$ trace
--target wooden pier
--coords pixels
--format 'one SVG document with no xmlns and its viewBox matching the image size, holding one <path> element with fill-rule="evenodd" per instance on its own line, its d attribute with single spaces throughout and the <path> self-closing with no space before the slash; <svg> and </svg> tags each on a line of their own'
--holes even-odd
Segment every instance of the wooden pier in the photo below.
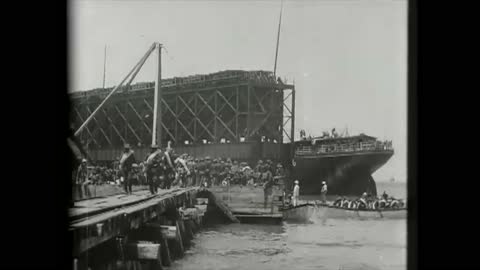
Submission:
<svg viewBox="0 0 480 270">
<path fill-rule="evenodd" d="M 216 201 L 210 191 L 197 187 L 160 190 L 158 194 L 152 195 L 147 191 L 139 190 L 130 195 L 122 194 L 100 198 L 77 201 L 70 210 L 70 232 L 73 239 L 73 269 L 161 269 L 165 266 L 169 266 L 173 260 L 181 258 L 185 251 L 189 247 L 194 236 L 206 222 L 206 213 L 211 211 L 223 214 L 224 220 L 238 222 L 226 206 Z"/>
</svg>

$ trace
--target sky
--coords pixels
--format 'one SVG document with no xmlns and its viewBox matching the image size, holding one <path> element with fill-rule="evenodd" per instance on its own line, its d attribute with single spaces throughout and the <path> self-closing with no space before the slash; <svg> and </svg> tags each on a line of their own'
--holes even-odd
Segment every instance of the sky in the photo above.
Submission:
<svg viewBox="0 0 480 270">
<path fill-rule="evenodd" d="M 295 84 L 296 96 L 295 135 L 297 139 L 301 129 L 314 136 L 335 127 L 339 131 L 347 128 L 350 135 L 362 133 L 377 137 L 382 140 L 392 140 L 395 151 L 394 156 L 372 176 L 378 181 L 384 181 L 393 177 L 398 181 L 406 181 L 407 170 L 407 0 L 339 0 L 335 1 L 317 0 L 284 0 L 277 70 L 277 75 Z M 221 1 L 132 1 L 124 0 L 108 1 L 76 0 L 70 2 L 69 9 L 70 92 L 103 87 L 104 50 L 107 45 L 105 85 L 109 87 L 118 84 L 140 59 L 153 42 L 163 43 L 162 78 L 210 73 L 228 69 L 267 70 L 273 71 L 276 39 L 281 0 Z M 155 57 L 150 57 L 134 81 L 154 81 L 155 71 Z"/>
</svg>

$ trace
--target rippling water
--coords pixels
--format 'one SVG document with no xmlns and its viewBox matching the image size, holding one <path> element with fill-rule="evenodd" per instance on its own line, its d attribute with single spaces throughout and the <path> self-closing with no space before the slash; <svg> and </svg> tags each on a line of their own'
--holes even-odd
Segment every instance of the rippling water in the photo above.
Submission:
<svg viewBox="0 0 480 270">
<path fill-rule="evenodd" d="M 326 220 L 314 219 L 312 224 L 253 225 L 247 224 L 232 224 L 206 228 L 195 237 L 193 247 L 188 250 L 184 258 L 175 262 L 171 269 L 246 269 L 250 270 L 259 269 L 393 269 L 406 269 L 406 220 L 364 220 L 330 219 Z M 396 196 L 406 198 L 400 194 Z"/>
</svg>

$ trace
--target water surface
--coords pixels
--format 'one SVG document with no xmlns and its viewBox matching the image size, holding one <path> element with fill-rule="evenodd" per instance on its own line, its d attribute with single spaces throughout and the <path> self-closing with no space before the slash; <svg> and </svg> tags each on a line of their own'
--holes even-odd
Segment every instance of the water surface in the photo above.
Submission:
<svg viewBox="0 0 480 270">
<path fill-rule="evenodd" d="M 394 270 L 406 269 L 406 220 L 374 220 L 332 219 L 322 220 L 314 217 L 312 224 L 290 224 L 285 222 L 281 225 L 261 225 L 239 224 L 222 225 L 206 228 L 195 237 L 193 245 L 182 260 L 175 261 L 171 269 L 199 270 L 216 269 L 243 269 L 247 270 L 262 269 L 376 269 Z M 402 191 L 401 185 L 393 183 L 387 183 L 383 187 L 394 186 L 386 191 L 401 198 L 405 198 L 406 190 Z M 383 188 L 378 190 L 383 193 Z"/>
</svg>

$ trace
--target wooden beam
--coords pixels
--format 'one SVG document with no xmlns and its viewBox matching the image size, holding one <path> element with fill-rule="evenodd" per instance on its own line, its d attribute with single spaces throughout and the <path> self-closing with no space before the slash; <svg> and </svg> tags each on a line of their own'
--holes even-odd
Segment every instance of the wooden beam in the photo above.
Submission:
<svg viewBox="0 0 480 270">
<path fill-rule="evenodd" d="M 164 129 L 170 136 L 174 142 L 177 142 L 177 138 L 170 132 L 163 122 L 162 121 L 161 125 Z"/>
<path fill-rule="evenodd" d="M 183 99 L 180 95 L 177 95 L 177 98 L 181 100 L 185 105 L 186 106 L 182 108 L 182 111 L 177 113 L 177 116 L 179 116 L 184 113 L 186 109 L 190 109 L 189 110 L 191 113 L 192 111 L 190 108 L 190 107 Z M 192 100 L 193 97 L 194 99 L 194 95 L 193 95 L 189 98 L 188 102 L 189 104 Z M 193 113 L 191 114 L 195 115 L 197 114 Z"/>
<path fill-rule="evenodd" d="M 266 90 L 265 94 L 261 97 L 259 103 L 261 107 L 262 107 L 264 112 L 266 112 L 265 108 L 263 107 L 263 103 L 264 99 L 268 96 L 272 96 L 271 95 L 273 91 L 274 90 L 267 89 L 269 90 Z"/>
<path fill-rule="evenodd" d="M 145 123 L 143 118 L 134 107 L 131 102 L 128 102 L 128 104 L 142 123 L 149 133 L 153 132 L 152 131 L 152 129 Z"/>
<path fill-rule="evenodd" d="M 178 139 L 178 121 L 175 121 L 174 131 L 176 139 L 177 137 Z M 178 112 L 179 108 L 178 103 L 178 98 L 175 98 L 175 112 Z M 174 117 L 176 118 L 176 114 Z"/>
<path fill-rule="evenodd" d="M 161 48 L 162 48 L 161 44 L 156 42 L 155 44 L 155 48 L 157 51 L 157 65 L 155 81 L 154 96 L 153 122 L 152 133 L 152 144 L 157 144 L 161 147 L 162 139 L 162 128 L 161 124 L 163 123 L 162 119 L 161 106 L 162 95 L 161 80 Z"/>
<path fill-rule="evenodd" d="M 190 242 L 191 238 L 190 240 L 188 233 L 187 234 L 186 229 L 184 221 L 182 219 L 178 219 L 180 220 L 177 220 L 178 227 L 180 228 L 180 233 L 182 236 L 182 242 L 184 249 L 189 246 Z"/>
<path fill-rule="evenodd" d="M 93 141 L 98 147 L 99 145 L 95 138 L 94 137 L 94 136 L 90 130 L 86 125 L 85 128 L 87 131 L 87 132 Z M 84 122 L 83 119 L 77 109 L 75 107 L 75 110 L 79 118 L 82 122 Z"/>
<path fill-rule="evenodd" d="M 128 122 L 127 120 L 118 107 L 115 105 L 114 107 L 116 110 L 119 116 L 124 120 L 127 125 L 127 126 L 135 137 L 137 138 L 138 142 L 139 142 L 143 141 L 141 139 L 132 127 Z"/>
<path fill-rule="evenodd" d="M 250 136 L 252 135 L 260 129 L 266 122 L 270 117 L 272 113 L 271 110 L 265 117 L 255 128 L 250 134 Z"/>
<path fill-rule="evenodd" d="M 292 115 L 292 111 L 289 109 L 285 103 L 283 103 L 284 109 L 285 107 L 290 114 L 291 115 Z"/>
<path fill-rule="evenodd" d="M 194 96 L 194 110 L 196 113 L 197 116 L 198 114 L 198 97 L 195 93 Z M 194 138 L 195 136 L 194 142 L 196 142 L 197 141 L 199 137 L 197 131 L 197 121 L 194 121 Z"/>
<path fill-rule="evenodd" d="M 291 153 L 295 152 L 294 151 L 294 147 L 295 129 L 294 131 L 295 127 L 295 90 L 293 87 L 292 92 L 292 102 L 291 127 L 291 134 L 290 138 L 291 142 Z"/>
<path fill-rule="evenodd" d="M 94 115 L 93 120 L 94 120 L 96 124 L 98 129 L 99 129 L 103 136 L 109 144 L 109 145 L 113 145 L 112 144 L 110 140 L 106 134 L 107 133 L 103 130 L 102 125 L 100 125 L 98 120 L 97 120 L 95 116 Z M 86 109 L 91 115 L 91 111 L 88 105 L 87 104 Z"/>
<path fill-rule="evenodd" d="M 201 120 L 195 114 L 195 118 L 196 118 L 198 122 L 202 127 L 208 134 L 211 138 L 215 139 L 215 135 L 211 133 L 207 126 L 205 126 Z M 214 120 L 216 116 L 217 116 L 215 112 L 207 102 L 199 95 L 198 98 L 205 104 L 204 107 L 207 107 L 214 115 Z"/>
<path fill-rule="evenodd" d="M 185 249 L 183 243 L 183 237 L 181 232 L 180 225 L 178 221 L 175 222 L 177 231 L 181 233 L 177 233 L 177 235 L 178 239 L 176 241 L 179 247 L 179 250 L 180 254 L 177 254 L 181 256 L 184 254 Z"/>
<path fill-rule="evenodd" d="M 202 96 L 198 93 L 194 94 L 197 95 L 202 98 L 203 102 L 207 104 L 209 103 L 207 102 L 211 102 L 210 101 L 214 96 L 215 95 L 211 95 L 206 101 L 206 103 Z M 203 107 L 199 108 L 199 111 L 198 109 L 196 115 L 198 115 L 206 108 L 208 107 L 204 105 L 203 106 Z"/>
<path fill-rule="evenodd" d="M 112 119 L 110 118 L 105 110 L 106 109 L 102 109 L 102 111 L 109 122 L 111 127 L 113 128 L 116 133 L 122 141 L 124 143 L 126 143 L 126 141 L 124 137 L 122 136 L 120 132 L 113 123 Z"/>
<path fill-rule="evenodd" d="M 144 97 L 143 101 L 147 106 L 150 111 L 152 111 L 153 114 L 153 109 L 146 99 Z"/>
<path fill-rule="evenodd" d="M 283 97 L 283 102 L 285 102 L 288 98 L 289 97 L 293 94 L 292 93 L 291 91 L 284 99 Z"/>
<path fill-rule="evenodd" d="M 163 237 L 160 238 L 161 248 L 162 265 L 165 266 L 171 266 L 172 261 L 170 253 L 170 250 L 167 239 Z"/>
<path fill-rule="evenodd" d="M 194 238 L 194 223 L 192 219 L 188 219 L 190 220 L 184 220 L 184 223 L 187 237 L 191 240 L 195 239 Z"/>
<path fill-rule="evenodd" d="M 215 119 L 217 119 L 223 127 L 224 126 L 226 130 L 231 133 L 234 139 L 236 136 L 234 132 L 228 127 L 218 115 L 212 107 L 204 102 L 206 101 L 200 96 L 198 96 L 205 104 L 214 115 Z M 203 124 L 198 118 L 199 123 L 203 126 Z M 209 134 L 211 134 L 210 132 Z"/>
<path fill-rule="evenodd" d="M 266 112 L 266 110 L 262 103 L 263 100 L 260 100 L 256 94 L 256 91 L 253 91 L 253 95 L 255 99 L 259 105 L 261 109 L 261 112 L 264 113 Z"/>
<path fill-rule="evenodd" d="M 218 89 L 221 87 L 222 89 L 233 88 L 239 86 L 247 86 L 249 83 L 251 86 L 269 88 L 274 88 L 278 90 L 284 91 L 293 89 L 295 86 L 286 84 L 282 85 L 280 84 L 266 83 L 261 83 L 250 81 L 251 82 L 243 81 L 235 83 L 226 85 L 216 86 L 201 88 L 195 88 L 197 89 L 192 88 L 183 90 L 177 88 L 167 87 L 163 87 L 164 89 L 163 95 L 174 95 L 188 93 L 209 91 Z M 141 91 L 149 91 L 153 89 L 152 87 L 145 89 Z"/>
<path fill-rule="evenodd" d="M 217 112 L 220 112 L 228 105 L 231 107 L 234 112 L 236 111 L 229 102 L 227 102 L 223 104 L 220 108 L 220 109 L 217 110 Z M 231 96 L 227 99 L 230 100 L 230 98 L 233 96 Z"/>
<path fill-rule="evenodd" d="M 219 121 L 225 128 L 233 137 L 234 138 L 236 137 L 235 133 L 229 128 L 227 124 L 225 124 L 221 118 L 217 116 L 217 118 Z"/>
<path fill-rule="evenodd" d="M 217 108 L 218 110 L 218 103 L 217 92 L 219 91 L 215 91 L 213 94 L 214 98 L 214 115 L 217 116 L 219 115 Z M 214 118 L 214 142 L 218 142 L 218 136 L 217 123 L 216 118 Z"/>
<path fill-rule="evenodd" d="M 191 109 L 189 105 L 179 96 L 178 97 L 182 102 L 185 106 L 185 108 L 189 110 L 193 117 L 192 118 L 196 119 L 198 122 L 206 132 L 210 135 L 211 139 L 212 139 L 216 138 L 214 136 L 208 129 L 201 121 L 197 116 Z M 204 100 L 200 97 L 202 100 L 202 101 Z"/>
<path fill-rule="evenodd" d="M 193 139 L 193 137 L 186 126 L 180 121 L 179 116 L 181 114 L 178 114 L 175 112 L 173 110 L 164 99 L 162 99 L 162 103 L 164 104 L 167 109 L 172 115 L 173 116 L 176 123 L 178 122 L 191 138 Z M 171 137 L 175 137 L 174 138 L 175 143 L 177 140 L 176 136 L 175 136 L 170 132 L 169 132 L 165 126 L 164 127 Z M 163 123 L 162 124 L 163 126 Z"/>
<path fill-rule="evenodd" d="M 170 112 L 174 117 L 176 122 L 178 122 L 185 131 L 193 141 L 194 138 L 193 135 L 189 132 L 187 127 L 179 120 L 178 116 L 170 107 L 166 102 L 166 101 L 162 99 L 162 101 L 165 105 L 165 106 Z M 170 134 L 172 133 L 168 133 Z M 171 136 L 173 135 L 169 135 Z"/>
</svg>

